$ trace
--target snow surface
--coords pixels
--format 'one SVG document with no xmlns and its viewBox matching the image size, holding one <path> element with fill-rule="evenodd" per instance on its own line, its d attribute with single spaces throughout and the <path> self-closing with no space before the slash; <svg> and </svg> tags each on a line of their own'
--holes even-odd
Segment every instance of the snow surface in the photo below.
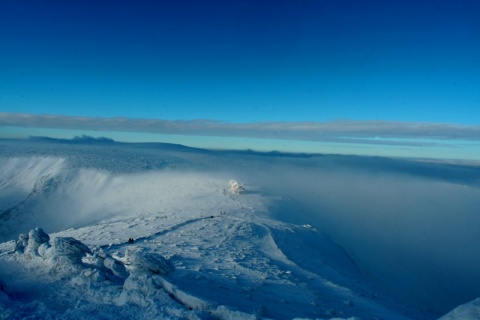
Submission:
<svg viewBox="0 0 480 320">
<path fill-rule="evenodd" d="M 365 270 L 365 259 L 355 245 L 341 247 L 338 240 L 349 239 L 330 233 L 337 225 L 328 220 L 324 224 L 302 211 L 310 208 L 301 196 L 289 199 L 282 191 L 290 182 L 294 188 L 308 195 L 310 189 L 297 187 L 298 179 L 269 180 L 265 170 L 257 171 L 267 161 L 270 167 L 290 168 L 306 161 L 296 172 L 305 171 L 310 175 L 313 164 L 310 159 L 271 155 L 264 161 L 265 155 L 243 153 L 219 153 L 167 145 L 71 144 L 56 142 L 1 141 L 0 146 L 0 239 L 0 319 L 98 319 L 114 317 L 120 319 L 422 319 L 434 319 L 442 314 L 407 303 L 379 281 L 374 268 Z M 479 302 L 463 300 L 464 304 L 441 319 L 479 319 Z M 403 283 L 406 288 L 413 286 L 423 293 L 429 290 L 419 278 L 413 277 L 419 282 Z M 437 278 L 427 278 L 426 285 Z M 327 160 L 321 166 L 332 166 Z M 407 263 L 396 267 L 401 270 Z"/>
<path fill-rule="evenodd" d="M 459 306 L 444 316 L 439 319 L 440 320 L 446 320 L 469 319 L 480 319 L 480 298 L 476 299 L 463 305 Z"/>
</svg>

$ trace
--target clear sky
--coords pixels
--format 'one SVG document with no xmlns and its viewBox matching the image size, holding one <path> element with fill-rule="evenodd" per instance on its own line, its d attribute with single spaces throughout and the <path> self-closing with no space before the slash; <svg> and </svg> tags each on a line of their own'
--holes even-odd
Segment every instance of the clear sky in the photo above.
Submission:
<svg viewBox="0 0 480 320">
<path fill-rule="evenodd" d="M 0 112 L 11 113 L 98 117 L 122 117 L 136 119 L 188 120 L 205 119 L 234 123 L 273 122 L 326 122 L 338 119 L 433 123 L 448 123 L 469 126 L 480 126 L 480 0 L 369 1 L 345 0 L 317 1 L 272 1 L 19 1 L 0 1 Z"/>
</svg>

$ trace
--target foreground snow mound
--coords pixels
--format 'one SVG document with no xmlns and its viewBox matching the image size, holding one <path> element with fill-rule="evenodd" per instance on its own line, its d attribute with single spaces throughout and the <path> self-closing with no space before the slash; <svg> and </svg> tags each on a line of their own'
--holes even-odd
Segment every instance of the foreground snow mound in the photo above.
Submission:
<svg viewBox="0 0 480 320">
<path fill-rule="evenodd" d="M 450 312 L 439 319 L 440 320 L 475 320 L 480 319 L 480 297 L 470 302 L 462 305 L 461 305 L 454 309 Z"/>
</svg>

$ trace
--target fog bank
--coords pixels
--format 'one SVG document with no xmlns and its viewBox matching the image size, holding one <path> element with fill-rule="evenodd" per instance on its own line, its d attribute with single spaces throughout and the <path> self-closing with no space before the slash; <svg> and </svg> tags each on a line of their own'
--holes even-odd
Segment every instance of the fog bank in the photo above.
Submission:
<svg viewBox="0 0 480 320">
<path fill-rule="evenodd" d="M 245 174 L 272 194 L 279 194 L 290 200 L 290 206 L 277 207 L 273 209 L 281 218 L 300 223 L 309 223 L 327 234 L 346 249 L 365 275 L 408 303 L 441 314 L 460 304 L 480 296 L 480 256 L 477 251 L 480 240 L 480 189 L 474 180 L 461 180 L 461 175 L 448 177 L 422 172 L 413 175 L 411 170 L 400 171 L 396 168 L 375 170 L 375 166 L 359 170 L 354 161 L 347 165 L 332 165 L 318 161 L 317 166 L 312 166 L 310 160 L 298 159 L 291 163 L 271 163 L 257 166 L 254 174 Z"/>
</svg>

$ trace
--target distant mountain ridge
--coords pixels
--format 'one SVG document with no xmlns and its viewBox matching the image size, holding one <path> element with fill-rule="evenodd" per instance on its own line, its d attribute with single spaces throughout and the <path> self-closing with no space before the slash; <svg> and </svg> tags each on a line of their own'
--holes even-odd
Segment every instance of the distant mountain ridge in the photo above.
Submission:
<svg viewBox="0 0 480 320">
<path fill-rule="evenodd" d="M 28 140 L 39 141 L 51 142 L 76 143 L 115 143 L 116 141 L 111 138 L 105 137 L 94 137 L 86 135 L 82 135 L 80 136 L 76 136 L 71 139 L 55 138 L 44 136 L 29 136 Z"/>
</svg>

